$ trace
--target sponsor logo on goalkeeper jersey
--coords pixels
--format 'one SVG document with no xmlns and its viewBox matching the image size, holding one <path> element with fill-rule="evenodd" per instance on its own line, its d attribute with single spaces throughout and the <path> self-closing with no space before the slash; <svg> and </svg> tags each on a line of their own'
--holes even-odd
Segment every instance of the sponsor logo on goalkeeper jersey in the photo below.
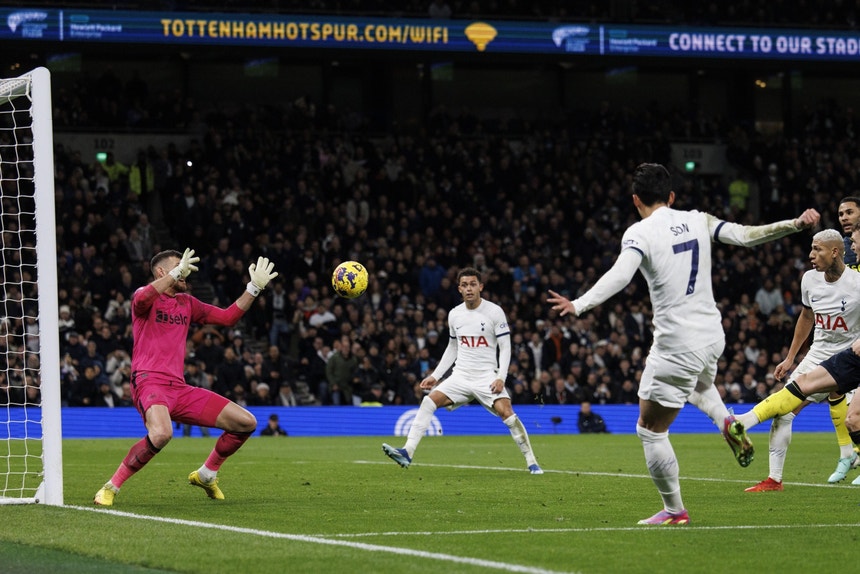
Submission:
<svg viewBox="0 0 860 574">
<path fill-rule="evenodd" d="M 160 310 L 156 310 L 156 315 L 155 322 L 158 323 L 172 324 L 183 325 L 188 325 L 189 319 L 187 316 L 179 314 L 170 314 Z"/>
</svg>

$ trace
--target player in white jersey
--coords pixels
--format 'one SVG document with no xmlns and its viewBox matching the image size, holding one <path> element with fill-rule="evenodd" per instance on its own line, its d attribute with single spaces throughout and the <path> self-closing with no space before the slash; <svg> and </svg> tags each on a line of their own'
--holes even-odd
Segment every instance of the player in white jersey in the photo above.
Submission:
<svg viewBox="0 0 860 574">
<path fill-rule="evenodd" d="M 411 464 L 416 448 L 426 432 L 438 407 L 445 407 L 452 410 L 475 399 L 491 412 L 502 419 L 525 458 L 530 474 L 544 474 L 534 456 L 526 429 L 513 410 L 510 397 L 505 386 L 511 355 L 511 343 L 510 330 L 505 313 L 500 306 L 480 297 L 483 287 L 480 272 L 473 268 L 463 268 L 458 275 L 458 289 L 464 301 L 451 310 L 448 315 L 449 343 L 439 363 L 431 374 L 421 381 L 420 388 L 432 391 L 424 397 L 408 433 L 406 444 L 401 449 L 382 443 L 383 452 L 405 469 Z M 439 382 L 453 365 L 453 372 L 439 384 Z"/>
<path fill-rule="evenodd" d="M 813 332 L 813 342 L 802 361 L 791 373 L 788 383 L 795 382 L 800 375 L 808 372 L 825 360 L 850 346 L 860 335 L 860 274 L 848 269 L 845 263 L 843 236 L 836 230 L 826 229 L 814 235 L 809 256 L 813 269 L 806 272 L 801 279 L 801 301 L 804 307 L 797 319 L 793 338 L 787 356 L 774 370 L 776 380 L 782 380 L 791 369 L 809 334 Z M 850 468 L 858 462 L 845 422 L 845 416 L 832 412 L 838 409 L 845 413 L 846 396 L 838 393 L 819 392 L 811 394 L 791 412 L 773 417 L 769 439 L 769 474 L 767 479 L 745 490 L 749 492 L 783 491 L 782 477 L 787 448 L 790 443 L 792 422 L 796 415 L 811 402 L 819 403 L 828 398 L 841 456 L 836 469 L 827 480 L 833 484 L 844 480 Z M 764 406 L 758 406 L 736 418 L 748 429 L 765 420 Z"/>
<path fill-rule="evenodd" d="M 797 384 L 802 375 L 812 372 L 817 365 L 851 347 L 858 337 L 857 313 L 859 305 L 855 302 L 860 292 L 859 274 L 850 270 L 852 266 L 845 266 L 848 271 L 842 273 L 834 284 L 828 285 L 829 289 L 809 289 L 809 300 L 803 299 L 804 305 L 814 304 L 815 338 L 806 356 L 791 376 L 785 388 L 756 405 L 753 409 L 737 417 L 741 421 L 752 426 L 772 418 L 771 431 L 771 471 L 767 479 L 747 489 L 747 493 L 782 489 L 781 475 L 774 477 L 774 435 L 779 432 L 777 450 L 782 444 L 786 449 L 791 438 L 791 422 L 796 414 L 811 401 L 818 402 L 829 396 L 831 418 L 835 427 L 840 457 L 834 473 L 828 478 L 828 482 L 838 482 L 844 479 L 850 469 L 856 467 L 860 460 L 857 455 L 857 445 L 850 446 L 854 439 L 847 420 L 852 391 L 845 394 L 831 388 L 806 395 Z M 852 251 L 860 258 L 860 223 L 856 223 L 850 237 Z M 788 358 L 777 366 L 775 373 L 780 379 L 793 364 Z M 815 348 L 819 338 L 819 329 L 825 332 L 820 350 Z M 797 331 L 802 317 L 798 317 L 798 324 L 789 354 L 790 356 L 798 335 Z M 850 331 L 854 336 L 844 335 L 848 342 L 839 343 L 845 331 Z M 784 438 L 783 426 L 788 426 L 788 439 Z M 860 485 L 860 476 L 850 484 Z M 805 284 L 801 281 L 801 290 L 806 294 Z M 823 307 L 820 315 L 816 309 L 818 305 Z M 837 240 L 831 235 L 833 244 Z M 802 402 L 796 404 L 798 397 Z M 793 407 L 786 410 L 785 405 Z"/>
<path fill-rule="evenodd" d="M 640 382 L 640 413 L 636 431 L 642 442 L 649 473 L 662 498 L 664 510 L 638 523 L 652 525 L 680 525 L 689 523 L 689 516 L 681 499 L 678 462 L 668 436 L 669 427 L 686 401 L 695 395 L 713 405 L 721 402 L 713 383 L 725 342 L 720 313 L 714 300 L 711 279 L 711 240 L 734 245 L 752 246 L 785 236 L 818 223 L 820 217 L 816 210 L 807 210 L 796 219 L 759 226 L 747 226 L 723 221 L 707 213 L 671 209 L 675 199 L 669 172 L 660 164 L 641 164 L 635 171 L 632 184 L 633 202 L 642 219 L 628 228 L 623 237 L 621 252 L 613 266 L 591 289 L 574 301 L 550 290 L 548 300 L 555 312 L 579 315 L 602 303 L 623 289 L 640 269 L 646 279 L 653 308 L 654 340 Z M 723 406 L 723 434 L 743 467 L 752 460 L 753 449 L 744 429 Z"/>
</svg>

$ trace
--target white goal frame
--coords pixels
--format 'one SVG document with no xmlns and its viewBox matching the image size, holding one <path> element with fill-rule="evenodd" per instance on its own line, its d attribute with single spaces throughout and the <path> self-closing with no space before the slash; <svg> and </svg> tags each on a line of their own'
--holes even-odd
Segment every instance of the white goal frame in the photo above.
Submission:
<svg viewBox="0 0 860 574">
<path fill-rule="evenodd" d="M 33 158 L 36 252 L 36 266 L 38 277 L 38 321 L 41 392 L 40 421 L 40 437 L 27 437 L 32 440 L 41 439 L 42 468 L 31 473 L 40 474 L 41 482 L 32 497 L 0 497 L 0 504 L 44 503 L 61 507 L 63 500 L 60 353 L 58 322 L 58 302 L 53 147 L 51 84 L 50 71 L 41 67 L 17 78 L 0 79 L 0 104 L 6 104 L 20 98 L 29 98 L 30 106 Z"/>
</svg>

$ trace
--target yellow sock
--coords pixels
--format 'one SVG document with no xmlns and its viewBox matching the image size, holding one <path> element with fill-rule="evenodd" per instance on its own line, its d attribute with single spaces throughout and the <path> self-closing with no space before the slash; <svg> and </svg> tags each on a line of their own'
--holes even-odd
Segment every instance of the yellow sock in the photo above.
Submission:
<svg viewBox="0 0 860 574">
<path fill-rule="evenodd" d="M 844 395 L 834 401 L 828 400 L 832 421 L 836 432 L 838 445 L 845 446 L 852 444 L 852 441 L 845 423 L 848 407 L 848 403 Z"/>
<path fill-rule="evenodd" d="M 757 404 L 753 409 L 753 411 L 759 419 L 759 421 L 764 421 L 780 415 L 786 414 L 791 412 L 801 404 L 803 400 L 790 392 L 786 387 L 776 393 L 769 396 L 763 401 Z"/>
</svg>

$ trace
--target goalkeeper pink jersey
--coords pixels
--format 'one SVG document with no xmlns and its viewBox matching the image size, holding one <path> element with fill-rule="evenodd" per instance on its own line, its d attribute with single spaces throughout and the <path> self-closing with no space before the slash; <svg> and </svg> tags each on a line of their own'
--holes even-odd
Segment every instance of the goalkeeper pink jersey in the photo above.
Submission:
<svg viewBox="0 0 860 574">
<path fill-rule="evenodd" d="M 226 309 L 207 304 L 186 293 L 178 293 L 174 296 L 159 293 L 151 284 L 138 289 L 133 295 L 132 304 L 132 318 L 133 334 L 132 373 L 157 373 L 168 379 L 184 381 L 184 360 L 186 352 L 186 340 L 191 323 L 233 326 L 244 313 L 235 303 Z"/>
</svg>

